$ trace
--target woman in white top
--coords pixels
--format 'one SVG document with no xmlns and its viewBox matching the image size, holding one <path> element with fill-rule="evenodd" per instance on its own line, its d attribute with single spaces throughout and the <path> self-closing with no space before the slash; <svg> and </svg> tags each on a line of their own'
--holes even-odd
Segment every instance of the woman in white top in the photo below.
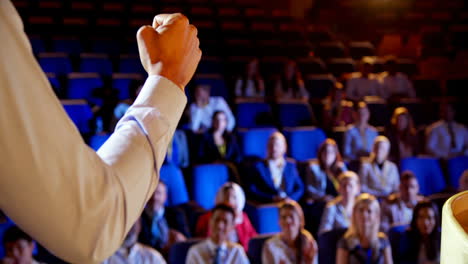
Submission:
<svg viewBox="0 0 468 264">
<path fill-rule="evenodd" d="M 297 264 L 316 263 L 318 250 L 316 242 L 310 233 L 304 229 L 304 218 L 302 210 L 298 203 L 292 200 L 288 200 L 280 206 L 280 218 L 279 223 L 281 228 L 281 232 L 266 241 L 263 247 L 262 256 L 262 263 L 277 264 Z"/>
<path fill-rule="evenodd" d="M 237 79 L 235 87 L 235 93 L 236 97 L 263 97 L 265 93 L 265 86 L 263 78 L 261 76 L 259 68 L 259 60 L 257 58 L 250 60 L 247 65 L 245 75 Z"/>
<path fill-rule="evenodd" d="M 276 100 L 287 99 L 308 99 L 309 96 L 304 84 L 301 74 L 295 61 L 291 60 L 287 60 L 289 61 L 285 62 L 283 74 L 277 79 L 275 86 L 275 96 Z"/>
</svg>

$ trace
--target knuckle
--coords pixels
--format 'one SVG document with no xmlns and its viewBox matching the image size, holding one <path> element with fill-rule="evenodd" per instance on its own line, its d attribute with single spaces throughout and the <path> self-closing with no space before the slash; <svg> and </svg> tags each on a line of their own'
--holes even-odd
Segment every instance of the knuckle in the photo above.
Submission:
<svg viewBox="0 0 468 264">
<path fill-rule="evenodd" d="M 188 25 L 189 23 L 189 21 L 187 17 L 181 13 L 175 13 L 173 16 L 174 20 L 177 22 L 182 23 Z"/>
</svg>

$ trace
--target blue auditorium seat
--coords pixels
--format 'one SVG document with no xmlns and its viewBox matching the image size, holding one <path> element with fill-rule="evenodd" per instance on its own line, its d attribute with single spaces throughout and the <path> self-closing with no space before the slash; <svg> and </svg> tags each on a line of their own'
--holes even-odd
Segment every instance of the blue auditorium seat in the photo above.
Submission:
<svg viewBox="0 0 468 264">
<path fill-rule="evenodd" d="M 263 127 L 268 126 L 269 121 L 271 121 L 272 115 L 271 107 L 267 103 L 259 102 L 244 102 L 236 104 L 236 116 L 237 126 L 241 128 L 250 128 Z"/>
<path fill-rule="evenodd" d="M 169 251 L 168 262 L 168 263 L 175 264 L 185 264 L 186 258 L 190 247 L 197 243 L 202 241 L 202 239 L 200 238 L 193 238 L 186 241 L 173 244 Z"/>
<path fill-rule="evenodd" d="M 62 52 L 74 55 L 78 55 L 79 54 L 83 51 L 83 47 L 81 41 L 78 39 L 71 39 L 65 38 L 63 39 L 56 39 L 52 40 L 52 47 L 53 51 L 58 52 Z"/>
<path fill-rule="evenodd" d="M 408 170 L 412 171 L 416 176 L 418 180 L 420 187 L 420 193 L 426 196 L 442 191 L 446 186 L 443 174 L 438 160 L 433 158 L 407 158 L 402 160 L 401 159 L 400 168 L 401 172 Z"/>
<path fill-rule="evenodd" d="M 463 172 L 468 169 L 468 157 L 466 156 L 459 156 L 461 157 L 456 157 L 448 160 L 448 174 L 449 172 L 450 185 L 455 188 L 458 189 L 459 185 L 459 180 Z"/>
<path fill-rule="evenodd" d="M 40 38 L 36 36 L 31 36 L 29 39 L 32 47 L 33 53 L 38 54 L 46 51 L 44 41 Z"/>
<path fill-rule="evenodd" d="M 43 71 L 46 72 L 54 73 L 58 75 L 63 75 L 72 72 L 72 66 L 71 62 L 66 53 L 40 53 L 38 56 L 38 61 Z"/>
<path fill-rule="evenodd" d="M 93 116 L 90 106 L 83 100 L 63 100 L 62 103 L 65 110 L 75 125 L 81 133 L 87 133 L 92 132 L 90 128 L 89 123 Z"/>
<path fill-rule="evenodd" d="M 97 53 L 106 53 L 116 55 L 114 54 L 119 54 L 121 50 L 121 43 L 114 41 L 116 40 L 108 39 L 104 39 L 100 40 L 95 40 L 91 45 L 91 51 Z"/>
<path fill-rule="evenodd" d="M 399 259 L 399 257 L 405 254 L 408 250 L 409 245 L 406 231 L 408 227 L 408 225 L 399 225 L 397 226 L 393 226 L 388 232 L 388 237 L 391 245 L 393 258 L 395 260 Z"/>
<path fill-rule="evenodd" d="M 142 85 L 144 81 L 142 75 L 140 74 L 124 73 L 116 73 L 112 75 L 112 86 L 113 88 L 118 90 L 119 92 L 119 99 L 122 100 L 129 99 L 130 97 L 129 90 L 131 86 L 134 82 L 138 82 Z"/>
<path fill-rule="evenodd" d="M 104 134 L 100 135 L 94 135 L 90 138 L 89 142 L 89 146 L 94 150 L 97 151 L 108 139 L 111 135 L 112 134 Z"/>
<path fill-rule="evenodd" d="M 61 86 L 60 82 L 55 73 L 46 73 L 46 75 L 53 89 L 57 92 L 61 90 Z"/>
<path fill-rule="evenodd" d="M 160 179 L 166 184 L 167 188 L 167 203 L 166 201 L 167 206 L 174 206 L 188 202 L 189 198 L 188 193 L 183 175 L 181 169 L 176 166 L 172 164 L 165 164 L 161 167 L 160 174 Z"/>
<path fill-rule="evenodd" d="M 192 81 L 193 81 L 195 85 L 207 85 L 211 87 L 211 96 L 220 96 L 227 100 L 228 96 L 228 91 L 223 76 L 220 74 L 199 74 L 195 75 Z"/>
<path fill-rule="evenodd" d="M 244 156 L 253 156 L 261 158 L 266 158 L 268 138 L 270 137 L 270 135 L 277 131 L 275 128 L 260 128 L 258 129 L 252 129 L 244 132 L 240 132 L 241 142 L 242 149 Z"/>
<path fill-rule="evenodd" d="M 136 55 L 121 55 L 120 58 L 119 67 L 118 71 L 122 73 L 137 73 L 144 74 L 146 73 L 142 65 L 141 64 L 139 57 Z"/>
<path fill-rule="evenodd" d="M 103 86 L 103 82 L 99 75 L 95 73 L 72 73 L 68 75 L 68 99 L 91 99 L 94 89 L 100 88 Z"/>
<path fill-rule="evenodd" d="M 247 202 L 245 206 L 244 210 L 248 215 L 251 222 L 254 227 L 259 234 L 275 233 L 280 231 L 279 220 L 279 208 L 277 204 L 267 204 L 257 205 Z"/>
<path fill-rule="evenodd" d="M 336 256 L 337 244 L 346 231 L 346 228 L 340 228 L 338 229 L 334 229 L 330 231 L 326 232 L 322 234 L 318 237 L 319 264 L 336 264 Z"/>
<path fill-rule="evenodd" d="M 304 103 L 278 103 L 279 117 L 280 126 L 287 127 L 308 126 L 313 125 L 313 117 L 312 110 L 308 104 Z"/>
<path fill-rule="evenodd" d="M 222 60 L 217 57 L 203 57 L 198 66 L 197 71 L 198 73 L 205 74 L 223 74 L 224 72 Z"/>
<path fill-rule="evenodd" d="M 304 161 L 309 159 L 316 158 L 317 153 L 319 146 L 326 140 L 326 136 L 323 130 L 319 128 L 313 127 L 301 127 L 297 128 L 293 128 L 285 129 L 284 134 L 287 139 L 289 152 L 291 157 L 299 161 Z"/>
<path fill-rule="evenodd" d="M 247 254 L 251 263 L 254 264 L 258 264 L 262 263 L 262 252 L 263 246 L 266 241 L 272 237 L 272 235 L 268 234 L 264 235 L 260 235 L 250 239 L 248 245 L 248 249 Z"/>
<path fill-rule="evenodd" d="M 215 204 L 215 197 L 218 190 L 222 185 L 228 181 L 229 177 L 229 172 L 227 166 L 223 164 L 206 164 L 193 167 L 192 189 L 191 187 L 193 199 L 204 208 L 207 209 L 211 209 Z"/>
<path fill-rule="evenodd" d="M 104 75 L 111 75 L 113 71 L 112 64 L 108 56 L 109 55 L 104 54 L 92 53 L 84 53 L 80 55 L 81 60 L 79 68 L 80 72 L 95 72 Z"/>
</svg>

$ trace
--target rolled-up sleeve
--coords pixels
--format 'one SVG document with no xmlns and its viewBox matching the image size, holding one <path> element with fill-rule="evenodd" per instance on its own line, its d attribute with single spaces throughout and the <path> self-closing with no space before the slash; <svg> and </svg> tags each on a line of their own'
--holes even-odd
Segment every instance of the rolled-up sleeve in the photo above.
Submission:
<svg viewBox="0 0 468 264">
<path fill-rule="evenodd" d="M 35 59 L 18 15 L 10 1 L 0 1 L 0 35 L 4 36 L 0 53 L 0 104 L 3 108 L 0 112 L 0 145 L 2 150 L 0 161 L 0 207 L 13 221 L 54 254 L 72 263 L 98 263 L 114 253 L 141 212 L 145 203 L 155 188 L 167 147 L 186 104 L 186 98 L 182 90 L 170 81 L 160 76 L 150 76 L 136 101 L 119 123 L 114 133 L 96 154 L 84 143 L 78 131 L 66 114 Z"/>
</svg>

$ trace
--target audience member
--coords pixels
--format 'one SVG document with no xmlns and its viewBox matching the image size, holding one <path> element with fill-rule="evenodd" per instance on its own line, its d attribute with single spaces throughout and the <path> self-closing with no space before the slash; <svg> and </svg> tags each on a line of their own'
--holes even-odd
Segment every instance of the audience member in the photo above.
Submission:
<svg viewBox="0 0 468 264">
<path fill-rule="evenodd" d="M 390 147 L 390 141 L 384 136 L 378 136 L 374 142 L 373 151 L 370 157 L 362 162 L 359 173 L 361 180 L 362 191 L 366 192 L 378 197 L 385 197 L 398 190 L 398 187 L 400 183 L 400 179 L 398 169 L 395 163 L 391 162 L 388 158 Z"/>
<path fill-rule="evenodd" d="M 296 163 L 284 157 L 287 149 L 287 145 L 285 137 L 279 132 L 275 132 L 270 137 L 268 141 L 267 152 L 267 156 L 266 160 L 256 163 L 255 168 L 250 172 L 253 174 L 248 176 L 247 180 L 250 181 L 249 190 L 254 201 L 266 203 L 273 202 L 279 202 L 287 198 L 289 198 L 297 201 L 302 197 L 304 190 L 304 186 L 297 170 Z"/>
<path fill-rule="evenodd" d="M 375 96 L 384 97 L 383 88 L 376 75 L 372 73 L 373 69 L 374 59 L 368 57 L 364 57 L 361 62 L 360 67 L 360 72 L 355 76 L 349 79 L 347 83 L 346 94 L 349 99 L 355 101 L 363 100 L 365 96 Z"/>
<path fill-rule="evenodd" d="M 341 264 L 346 263 L 353 264 L 370 263 L 381 264 L 391 264 L 393 263 L 390 243 L 386 235 L 379 231 L 380 223 L 380 208 L 376 197 L 367 193 L 362 193 L 356 200 L 353 210 L 351 225 L 338 243 L 337 248 L 336 264 Z"/>
<path fill-rule="evenodd" d="M 387 99 L 392 98 L 410 97 L 412 98 L 416 97 L 415 89 L 412 84 L 407 75 L 403 73 L 398 71 L 398 67 L 397 62 L 395 57 L 388 57 L 385 63 L 385 69 L 386 71 L 382 73 L 381 78 L 383 89 L 383 97 Z"/>
<path fill-rule="evenodd" d="M 351 218 L 356 197 L 360 192 L 360 187 L 359 178 L 356 173 L 351 171 L 347 171 L 342 173 L 339 177 L 339 184 L 338 191 L 339 195 L 333 200 L 327 203 L 326 207 L 322 215 L 319 230 L 319 234 L 327 232 L 337 228 L 348 228 L 350 223 Z"/>
<path fill-rule="evenodd" d="M 94 90 L 93 93 L 93 97 L 90 103 L 95 103 L 92 109 L 94 114 L 93 118 L 96 126 L 95 131 L 97 133 L 109 133 L 113 131 L 115 123 L 112 121 L 115 121 L 114 116 L 114 111 L 119 101 L 118 96 L 118 90 L 114 89 L 109 85 L 107 84 L 102 87 Z"/>
<path fill-rule="evenodd" d="M 9 228 L 14 225 L 10 219 L 0 210 L 0 241 L 3 241 L 3 236 L 5 231 Z M 5 255 L 4 248 L 3 246 L 0 246 L 0 259 L 3 259 Z"/>
<path fill-rule="evenodd" d="M 234 263 L 239 264 L 250 263 L 241 245 L 234 243 L 229 240 L 229 236 L 234 228 L 236 215 L 235 211 L 231 206 L 224 204 L 217 204 L 211 211 L 210 223 L 209 224 L 211 230 L 209 238 L 198 243 L 190 248 L 186 260 L 187 264 L 225 263 Z"/>
<path fill-rule="evenodd" d="M 436 264 L 440 262 L 440 250 L 441 236 L 438 211 L 435 205 L 429 201 L 420 201 L 415 207 L 410 226 L 406 233 L 408 240 L 405 244 L 407 246 L 405 251 L 394 254 L 395 262 L 406 264 L 413 263 Z"/>
<path fill-rule="evenodd" d="M 169 163 L 174 164 L 179 167 L 184 168 L 188 167 L 190 163 L 189 150 L 189 146 L 186 133 L 183 129 L 177 129 L 174 133 L 173 137 L 168 147 L 165 159 L 165 163 Z"/>
<path fill-rule="evenodd" d="M 378 135 L 376 128 L 368 124 L 370 113 L 366 103 L 362 101 L 355 105 L 355 123 L 352 125 L 350 125 L 344 134 L 343 152 L 345 159 L 352 161 L 354 160 L 358 160 L 362 157 L 368 156 L 371 151 L 373 142 Z"/>
<path fill-rule="evenodd" d="M 212 123 L 212 117 L 214 112 L 218 111 L 222 111 L 226 114 L 227 120 L 227 130 L 232 131 L 235 125 L 235 119 L 229 107 L 224 98 L 215 96 L 210 96 L 210 91 L 211 87 L 206 85 L 199 85 L 195 87 L 194 97 L 194 102 L 190 106 L 190 129 L 194 132 L 198 133 L 202 133 L 206 131 L 211 127 Z"/>
<path fill-rule="evenodd" d="M 338 185 L 338 176 L 343 172 L 347 170 L 346 166 L 343 162 L 336 143 L 333 139 L 327 138 L 320 146 L 317 153 L 317 159 L 314 159 L 308 162 L 308 166 L 305 175 L 305 194 L 306 201 L 311 202 L 315 200 L 323 199 L 327 201 L 331 200 L 338 193 L 336 192 Z"/>
<path fill-rule="evenodd" d="M 334 88 L 331 89 L 329 95 L 324 101 L 323 118 L 322 117 L 323 127 L 328 131 L 332 131 L 333 127 L 340 126 L 346 126 L 354 122 L 353 111 L 353 102 L 346 100 L 346 95 L 342 84 L 336 81 Z"/>
<path fill-rule="evenodd" d="M 2 264 L 40 264 L 33 257 L 33 252 L 35 248 L 35 243 L 31 237 L 23 231 L 16 226 L 10 226 L 5 232 L 3 238 L 3 245 L 5 249 L 5 256 L 2 260 Z"/>
<path fill-rule="evenodd" d="M 441 120 L 434 123 L 427 128 L 427 132 L 426 149 L 429 154 L 438 158 L 447 159 L 457 156 L 464 155 L 468 155 L 468 134 L 467 127 L 454 121 L 455 111 L 451 105 L 445 103 L 440 106 L 440 112 Z"/>
<path fill-rule="evenodd" d="M 141 216 L 142 225 L 141 232 L 139 236 L 139 241 L 154 248 L 163 254 L 167 253 L 169 248 L 176 242 L 185 241 L 187 236 L 190 234 L 184 213 L 180 209 L 174 208 L 164 207 L 167 199 L 167 185 L 162 181 L 159 182 L 153 195 L 148 202 Z"/>
<path fill-rule="evenodd" d="M 129 98 L 122 101 L 118 103 L 114 110 L 114 120 L 115 118 L 114 124 L 116 124 L 118 120 L 120 120 L 124 115 L 127 111 L 129 107 L 133 104 L 141 90 L 143 86 L 140 83 L 140 81 L 132 81 L 129 86 Z"/>
<path fill-rule="evenodd" d="M 276 82 L 274 95 L 276 100 L 281 99 L 308 99 L 309 96 L 304 84 L 302 77 L 296 62 L 292 60 L 288 60 L 284 66 L 284 70 L 282 74 Z"/>
<path fill-rule="evenodd" d="M 136 264 L 143 264 L 158 263 L 165 264 L 166 262 L 160 253 L 153 249 L 137 242 L 139 234 L 141 229 L 141 225 L 140 220 L 137 220 L 130 230 L 125 239 L 122 245 L 116 252 L 116 253 L 104 261 L 102 264 L 125 264 L 129 263 Z"/>
<path fill-rule="evenodd" d="M 231 182 L 227 182 L 218 191 L 216 197 L 216 204 L 230 204 L 235 210 L 235 218 L 234 222 L 235 228 L 229 233 L 228 237 L 229 241 L 241 244 L 246 251 L 248 248 L 248 243 L 251 238 L 256 236 L 257 234 L 247 215 L 243 210 L 245 205 L 245 200 L 246 200 L 244 192 L 238 184 Z M 206 237 L 210 236 L 209 223 L 212 213 L 209 212 L 199 217 L 196 227 L 196 235 L 202 237 Z"/>
<path fill-rule="evenodd" d="M 263 78 L 261 76 L 259 68 L 259 61 L 256 57 L 255 59 L 250 60 L 246 67 L 245 75 L 237 79 L 235 86 L 235 93 L 236 97 L 263 97 L 265 94 L 265 86 Z"/>
<path fill-rule="evenodd" d="M 403 107 L 399 107 L 394 110 L 391 120 L 391 126 L 386 130 L 386 135 L 389 139 L 392 147 L 390 153 L 390 159 L 398 163 L 402 159 L 410 157 L 414 157 L 417 153 L 418 145 L 418 141 L 416 129 L 415 129 L 412 118 L 407 108 Z"/>
<path fill-rule="evenodd" d="M 467 168 L 462 174 L 459 180 L 459 186 L 458 191 L 460 192 L 464 191 L 468 191 L 468 169 Z"/>
<path fill-rule="evenodd" d="M 295 201 L 289 200 L 281 204 L 279 211 L 279 224 L 281 229 L 280 233 L 275 235 L 266 241 L 263 247 L 262 254 L 262 263 L 277 264 L 311 264 L 317 262 L 318 250 L 317 244 L 314 238 L 308 231 L 304 229 L 304 216 L 301 207 Z"/>
<path fill-rule="evenodd" d="M 394 225 L 405 225 L 410 223 L 413 215 L 413 210 L 418 202 L 425 198 L 417 193 L 419 193 L 419 184 L 415 175 L 410 171 L 406 171 L 402 173 L 399 188 L 399 192 L 391 195 L 386 199 L 382 201 L 381 208 L 382 206 L 381 231 L 387 232 L 390 227 Z"/>
<path fill-rule="evenodd" d="M 216 111 L 213 115 L 211 128 L 204 134 L 201 140 L 199 151 L 197 156 L 200 162 L 205 163 L 211 163 L 221 161 L 223 162 L 228 161 L 236 164 L 241 161 L 241 157 L 240 148 L 237 142 L 237 139 L 234 133 L 227 132 L 227 115 L 222 111 Z"/>
</svg>

